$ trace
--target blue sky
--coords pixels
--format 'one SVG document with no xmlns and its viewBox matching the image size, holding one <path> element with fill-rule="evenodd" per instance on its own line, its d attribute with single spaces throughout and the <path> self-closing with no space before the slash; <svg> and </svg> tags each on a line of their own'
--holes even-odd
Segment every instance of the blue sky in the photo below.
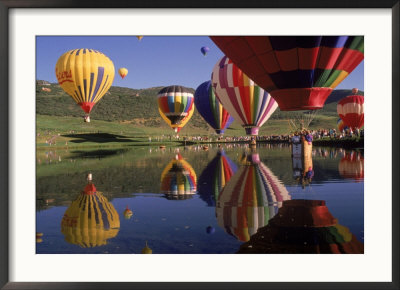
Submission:
<svg viewBox="0 0 400 290">
<path fill-rule="evenodd" d="M 79 48 L 89 48 L 101 51 L 113 61 L 116 71 L 121 67 L 126 67 L 129 71 L 128 75 L 122 80 L 117 73 L 112 85 L 138 89 L 158 86 L 181 85 L 196 89 L 198 85 L 210 79 L 212 70 L 215 64 L 223 55 L 219 48 L 207 36 L 182 36 L 178 37 L 164 36 L 146 36 L 140 41 L 134 36 L 38 36 L 36 40 L 36 48 L 37 79 L 46 80 L 52 82 L 57 82 L 55 74 L 55 65 L 59 57 L 68 50 Z M 364 61 L 335 89 L 350 89 L 354 87 L 364 90 Z M 205 58 L 200 51 L 201 46 L 207 46 L 211 49 Z"/>
</svg>

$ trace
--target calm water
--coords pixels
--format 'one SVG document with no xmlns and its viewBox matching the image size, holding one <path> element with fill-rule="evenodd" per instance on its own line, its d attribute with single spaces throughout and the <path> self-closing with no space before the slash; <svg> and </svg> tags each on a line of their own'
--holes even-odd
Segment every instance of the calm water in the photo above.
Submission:
<svg viewBox="0 0 400 290">
<path fill-rule="evenodd" d="M 364 233 L 364 164 L 363 151 L 314 147 L 312 157 L 304 159 L 292 158 L 289 145 L 262 145 L 253 151 L 242 146 L 227 145 L 222 147 L 210 146 L 207 152 L 200 147 L 170 148 L 162 150 L 156 147 L 84 151 L 75 150 L 37 151 L 37 201 L 36 230 L 43 236 L 37 236 L 36 253 L 140 253 L 147 243 L 153 254 L 164 253 L 232 253 L 241 252 L 288 253 L 363 253 Z"/>
</svg>

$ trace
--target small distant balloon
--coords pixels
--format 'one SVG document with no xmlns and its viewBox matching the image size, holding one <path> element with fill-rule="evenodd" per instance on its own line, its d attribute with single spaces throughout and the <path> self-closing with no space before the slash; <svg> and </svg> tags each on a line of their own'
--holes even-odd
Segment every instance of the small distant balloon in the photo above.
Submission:
<svg viewBox="0 0 400 290">
<path fill-rule="evenodd" d="M 135 36 L 137 37 L 140 42 L 143 37 L 144 36 L 142 36 Z"/>
<path fill-rule="evenodd" d="M 124 78 L 128 73 L 128 69 L 127 69 L 123 67 L 121 68 L 119 68 L 118 72 L 122 79 L 124 79 Z"/>
<path fill-rule="evenodd" d="M 127 206 L 123 213 L 125 219 L 130 219 L 132 217 L 133 213 L 128 207 L 129 206 Z"/>
<path fill-rule="evenodd" d="M 211 226 L 208 226 L 206 229 L 207 234 L 214 234 L 215 232 L 215 228 Z"/>
<path fill-rule="evenodd" d="M 146 244 L 145 246 L 141 251 L 142 254 L 152 254 L 152 249 L 148 247 L 147 241 L 146 240 Z"/>
<path fill-rule="evenodd" d="M 206 56 L 210 49 L 209 47 L 205 46 L 203 47 L 201 47 L 201 53 L 205 56 Z"/>
</svg>

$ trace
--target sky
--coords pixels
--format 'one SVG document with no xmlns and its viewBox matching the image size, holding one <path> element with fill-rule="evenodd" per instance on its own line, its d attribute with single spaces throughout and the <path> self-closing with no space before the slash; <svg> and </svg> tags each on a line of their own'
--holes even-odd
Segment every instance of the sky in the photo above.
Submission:
<svg viewBox="0 0 400 290">
<path fill-rule="evenodd" d="M 90 48 L 100 51 L 106 55 L 113 61 L 116 71 L 113 86 L 118 86 L 138 89 L 174 85 L 179 85 L 196 89 L 201 83 L 210 80 L 213 67 L 224 55 L 208 36 L 144 36 L 140 42 L 136 36 L 38 36 L 36 40 L 36 79 L 57 83 L 55 72 L 55 66 L 58 59 L 63 53 L 76 48 Z M 364 61 L 335 89 L 351 89 L 356 87 L 364 91 Z M 121 66 L 128 69 L 128 75 L 123 79 L 116 73 Z M 204 46 L 211 48 L 206 57 L 202 55 L 199 49 Z"/>
</svg>

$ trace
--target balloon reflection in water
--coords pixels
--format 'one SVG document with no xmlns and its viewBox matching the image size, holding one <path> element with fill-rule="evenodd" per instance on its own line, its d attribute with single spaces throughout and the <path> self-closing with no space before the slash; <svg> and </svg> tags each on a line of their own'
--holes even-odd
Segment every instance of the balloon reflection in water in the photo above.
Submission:
<svg viewBox="0 0 400 290">
<path fill-rule="evenodd" d="M 220 150 L 217 154 L 213 159 L 207 166 L 203 171 L 199 178 L 198 187 L 198 191 L 200 198 L 206 202 L 208 206 L 215 206 L 217 200 L 220 192 L 235 173 L 237 171 L 237 167 L 235 163 L 227 156 L 223 150 Z"/>
<path fill-rule="evenodd" d="M 180 154 L 177 154 L 173 160 L 166 166 L 161 175 L 161 192 L 165 194 L 168 199 L 185 199 L 196 193 L 196 189 L 197 178 L 195 172 L 188 162 L 184 160 Z"/>
<path fill-rule="evenodd" d="M 339 163 L 339 174 L 344 178 L 359 180 L 363 180 L 364 178 L 364 159 L 361 153 L 356 151 L 352 151 L 349 153 L 345 153 L 345 155 L 341 160 Z"/>
<path fill-rule="evenodd" d="M 259 160 L 259 155 L 255 153 L 253 154 L 244 154 L 241 159 L 241 166 L 236 173 L 220 192 L 216 209 L 216 213 L 218 224 L 226 230 L 230 234 L 242 241 L 248 241 L 253 234 L 261 227 L 267 225 L 269 220 L 276 214 L 283 201 L 291 198 L 287 190 L 282 183 L 271 171 L 266 165 Z"/>
<path fill-rule="evenodd" d="M 85 248 L 100 246 L 107 244 L 107 240 L 114 237 L 118 234 L 120 225 L 119 215 L 112 204 L 103 196 L 101 192 L 98 192 L 93 184 L 89 183 L 81 194 L 74 200 L 65 213 L 61 223 L 61 231 L 68 243 L 75 244 Z"/>
<path fill-rule="evenodd" d="M 251 240 L 241 246 L 238 253 L 332 253 L 338 253 L 359 254 L 364 253 L 364 245 L 352 234 L 348 228 L 339 224 L 336 218 L 332 216 L 323 200 L 290 200 L 284 202 L 277 215 L 269 221 L 268 225 L 259 229 L 257 233 L 251 237 Z"/>
</svg>

